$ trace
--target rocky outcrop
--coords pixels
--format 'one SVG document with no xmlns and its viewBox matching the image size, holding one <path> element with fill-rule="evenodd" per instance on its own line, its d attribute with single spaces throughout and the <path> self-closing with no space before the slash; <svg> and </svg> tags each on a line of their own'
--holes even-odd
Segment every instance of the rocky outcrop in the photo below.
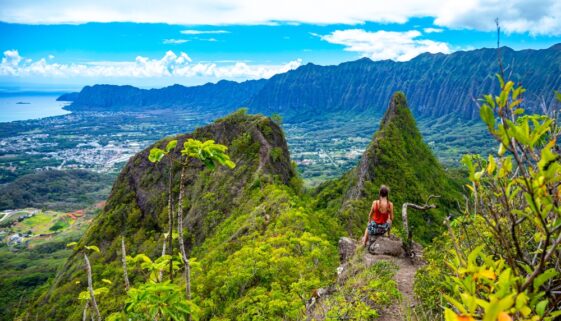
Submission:
<svg viewBox="0 0 561 321">
<path fill-rule="evenodd" d="M 373 255 L 387 255 L 397 257 L 401 257 L 404 253 L 403 246 L 403 242 L 400 240 L 393 239 L 385 237 L 379 237 L 369 245 L 368 252 Z"/>
<path fill-rule="evenodd" d="M 348 261 L 354 254 L 357 246 L 354 240 L 351 239 L 347 237 L 343 237 L 339 239 L 339 249 L 340 259 L 341 263 L 344 263 Z"/>
</svg>

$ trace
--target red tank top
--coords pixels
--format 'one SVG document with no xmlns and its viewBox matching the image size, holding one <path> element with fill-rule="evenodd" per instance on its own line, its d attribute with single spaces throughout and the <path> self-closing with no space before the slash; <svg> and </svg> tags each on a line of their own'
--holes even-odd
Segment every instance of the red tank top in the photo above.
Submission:
<svg viewBox="0 0 561 321">
<path fill-rule="evenodd" d="M 371 217 L 371 221 L 373 221 L 377 223 L 378 224 L 383 224 L 387 222 L 392 205 L 388 201 L 388 206 L 385 212 L 381 212 L 379 208 L 379 201 L 374 203 L 374 209 L 373 213 Z"/>
</svg>

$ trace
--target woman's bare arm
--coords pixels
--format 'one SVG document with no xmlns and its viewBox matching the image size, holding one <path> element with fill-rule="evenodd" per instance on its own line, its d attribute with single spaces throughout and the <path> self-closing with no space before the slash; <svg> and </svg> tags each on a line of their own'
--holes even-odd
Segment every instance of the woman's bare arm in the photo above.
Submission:
<svg viewBox="0 0 561 321">
<path fill-rule="evenodd" d="M 371 209 L 368 216 L 368 222 L 372 221 L 371 220 L 372 215 L 374 211 L 376 201 L 375 200 L 372 204 Z"/>
</svg>

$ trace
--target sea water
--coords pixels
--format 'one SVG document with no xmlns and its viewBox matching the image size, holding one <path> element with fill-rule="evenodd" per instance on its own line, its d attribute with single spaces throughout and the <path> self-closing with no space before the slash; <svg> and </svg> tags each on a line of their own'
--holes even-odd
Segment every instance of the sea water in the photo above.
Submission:
<svg viewBox="0 0 561 321">
<path fill-rule="evenodd" d="M 55 101 L 61 94 L 0 94 L 0 123 L 5 122 L 9 122 L 19 120 L 27 120 L 67 114 L 70 112 L 63 109 L 64 106 L 68 104 L 68 102 Z"/>
</svg>

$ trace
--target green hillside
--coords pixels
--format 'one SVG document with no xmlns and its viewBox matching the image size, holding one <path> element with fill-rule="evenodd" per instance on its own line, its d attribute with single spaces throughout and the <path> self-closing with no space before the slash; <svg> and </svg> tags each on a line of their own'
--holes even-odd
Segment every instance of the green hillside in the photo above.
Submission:
<svg viewBox="0 0 561 321">
<path fill-rule="evenodd" d="M 233 170 L 221 166 L 212 171 L 197 160 L 190 160 L 185 168 L 183 186 L 187 197 L 184 206 L 186 236 L 185 242 L 192 264 L 192 301 L 197 307 L 194 314 L 203 320 L 299 320 L 305 317 L 307 300 L 319 288 L 329 286 L 335 280 L 338 263 L 337 242 L 341 236 L 362 230 L 366 223 L 367 205 L 373 198 L 373 192 L 382 181 L 393 188 L 392 198 L 396 204 L 403 200 L 418 201 L 433 193 L 440 194 L 445 205 L 455 196 L 454 186 L 422 140 L 402 93 L 394 96 L 382 123 L 380 132 L 375 135 L 359 166 L 337 181 L 326 184 L 312 193 L 305 192 L 289 155 L 283 132 L 277 124 L 267 117 L 247 114 L 242 110 L 190 134 L 175 137 L 180 147 L 189 137 L 203 141 L 211 139 L 228 147 L 228 153 L 236 166 Z M 85 291 L 87 282 L 82 252 L 89 245 L 99 246 L 100 253 L 91 252 L 94 287 L 106 286 L 110 294 L 100 294 L 96 297 L 103 318 L 114 312 L 123 310 L 126 300 L 121 259 L 121 237 L 125 238 L 127 254 L 133 256 L 143 253 L 154 260 L 160 256 L 168 220 L 167 170 L 172 169 L 172 196 L 176 200 L 181 189 L 180 166 L 165 161 L 155 164 L 148 161 L 150 148 L 132 158 L 116 180 L 104 211 L 99 215 L 77 245 L 81 250 L 70 257 L 50 288 L 22 316 L 23 320 L 39 313 L 47 320 L 75 320 L 82 317 L 84 302 L 79 299 L 80 292 Z M 130 267 L 129 276 L 133 288 L 143 288 L 146 276 L 138 268 Z M 431 238 L 431 225 L 430 219 L 416 219 L 421 239 Z M 430 213 L 431 219 L 436 220 L 444 216 L 445 207 Z M 173 283 L 184 286 L 182 275 L 177 274 Z M 171 138 L 156 143 L 153 147 L 164 148 Z M 173 149 L 170 155 L 176 159 L 180 158 L 179 150 Z M 178 242 L 176 238 L 172 247 L 177 254 Z M 340 303 L 333 305 L 334 309 L 341 308 Z M 414 165 L 422 167 L 414 172 Z"/>
<path fill-rule="evenodd" d="M 391 188 L 390 199 L 394 204 L 396 221 L 399 227 L 401 220 L 401 207 L 404 202 L 424 203 L 430 195 L 441 196 L 438 202 L 439 208 L 420 214 L 409 215 L 414 229 L 414 234 L 419 240 L 428 241 L 442 232 L 442 221 L 447 212 L 455 205 L 455 200 L 459 199 L 459 186 L 450 177 L 424 142 L 409 108 L 404 94 L 399 92 L 393 96 L 380 125 L 380 130 L 373 136 L 372 141 L 364 153 L 359 164 L 340 179 L 322 184 L 315 192 L 316 208 L 326 210 L 339 218 L 341 225 L 354 237 L 361 235 L 373 200 L 377 198 L 379 188 L 383 183 Z"/>
</svg>

